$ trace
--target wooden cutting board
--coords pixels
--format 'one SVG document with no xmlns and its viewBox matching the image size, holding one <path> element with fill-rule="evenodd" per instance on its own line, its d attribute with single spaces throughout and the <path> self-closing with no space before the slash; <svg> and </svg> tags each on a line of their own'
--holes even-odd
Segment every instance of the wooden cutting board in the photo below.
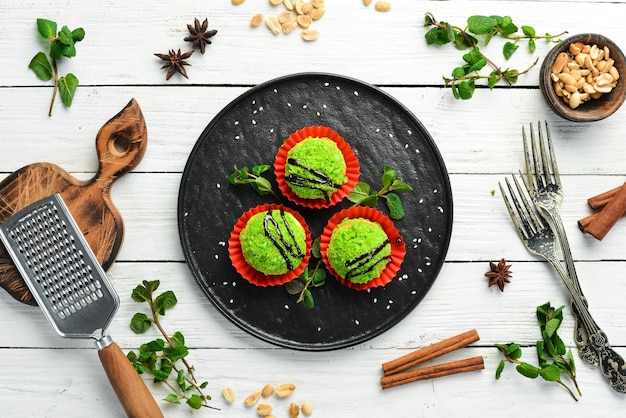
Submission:
<svg viewBox="0 0 626 418">
<path fill-rule="evenodd" d="M 136 167 L 144 155 L 147 144 L 147 131 L 144 118 L 138 103 L 133 98 L 121 111 L 102 126 L 96 136 L 96 150 L 98 158 L 98 169 L 95 176 L 91 180 L 82 181 L 75 178 L 58 166 L 48 163 L 36 163 L 28 165 L 11 174 L 0 183 L 0 224 L 26 206 L 43 198 L 57 193 L 61 195 L 99 261 L 106 270 L 111 266 L 122 244 L 124 228 L 122 218 L 110 199 L 110 188 L 115 179 Z M 36 305 L 35 301 L 1 242 L 0 245 L 0 285 L 16 299 L 27 304 Z"/>
</svg>

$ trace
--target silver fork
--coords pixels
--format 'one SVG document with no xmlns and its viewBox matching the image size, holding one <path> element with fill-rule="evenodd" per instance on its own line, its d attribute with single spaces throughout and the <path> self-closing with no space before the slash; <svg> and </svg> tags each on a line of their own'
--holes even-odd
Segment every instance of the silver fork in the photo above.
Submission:
<svg viewBox="0 0 626 418">
<path fill-rule="evenodd" d="M 546 136 L 544 140 L 542 125 L 538 121 L 538 141 L 536 140 L 532 124 L 530 124 L 530 146 L 523 126 L 522 128 L 526 173 L 525 184 L 534 203 L 553 223 L 565 262 L 567 270 L 572 280 L 572 284 L 585 303 L 587 303 L 581 290 L 571 251 L 560 213 L 560 207 L 563 200 L 563 191 L 551 137 L 547 121 L 545 122 Z M 583 362 L 596 366 L 598 362 L 597 355 L 590 345 L 588 335 L 581 323 L 580 316 L 572 301 L 573 314 L 575 322 L 574 333 L 574 339 Z"/>
<path fill-rule="evenodd" d="M 505 204 L 519 236 L 528 251 L 545 259 L 556 271 L 570 294 L 572 301 L 589 336 L 589 343 L 598 356 L 600 368 L 612 388 L 621 393 L 626 393 L 626 361 L 610 346 L 607 336 L 599 327 L 590 314 L 586 303 L 574 285 L 573 280 L 564 268 L 557 256 L 555 235 L 550 226 L 539 212 L 534 203 L 527 198 L 523 188 L 515 176 L 512 176 L 515 190 L 508 179 L 504 179 L 508 190 L 508 196 L 501 183 L 499 185 Z"/>
</svg>

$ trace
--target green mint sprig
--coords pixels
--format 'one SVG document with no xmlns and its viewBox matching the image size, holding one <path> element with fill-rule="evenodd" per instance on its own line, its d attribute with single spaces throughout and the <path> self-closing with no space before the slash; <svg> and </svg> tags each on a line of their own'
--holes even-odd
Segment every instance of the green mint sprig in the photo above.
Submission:
<svg viewBox="0 0 626 418">
<path fill-rule="evenodd" d="M 256 165 L 251 168 L 245 167 L 239 170 L 235 164 L 234 168 L 234 172 L 229 175 L 229 182 L 233 185 L 249 184 L 259 195 L 264 196 L 268 194 L 273 195 L 276 199 L 281 200 L 273 190 L 270 181 L 263 177 L 262 174 L 270 169 L 270 165 L 260 164 L 262 165 Z"/>
<path fill-rule="evenodd" d="M 362 182 L 358 182 L 348 196 L 348 200 L 357 205 L 376 207 L 380 198 L 384 199 L 390 212 L 390 217 L 395 220 L 399 220 L 403 218 L 405 213 L 399 193 L 405 193 L 413 190 L 411 186 L 403 182 L 401 178 L 397 177 L 397 172 L 388 165 L 384 165 L 383 174 L 381 179 L 382 187 L 378 192 L 372 192 L 369 184 Z"/>
<path fill-rule="evenodd" d="M 542 336 L 542 340 L 537 341 L 537 348 L 538 366 L 520 360 L 522 354 L 521 345 L 516 343 L 502 344 L 495 344 L 504 357 L 500 362 L 496 371 L 495 378 L 499 380 L 507 362 L 515 364 L 517 372 L 528 378 L 534 379 L 540 376 L 547 381 L 557 383 L 567 390 L 574 400 L 578 401 L 575 392 L 562 380 L 563 375 L 571 380 L 579 397 L 581 392 L 576 379 L 576 369 L 571 349 L 567 349 L 557 332 L 563 320 L 563 306 L 557 309 L 553 308 L 549 301 L 545 304 L 537 307 L 536 313 Z"/>
<path fill-rule="evenodd" d="M 465 27 L 454 26 L 447 22 L 437 20 L 432 13 L 425 13 L 424 27 L 432 27 L 425 35 L 427 45 L 440 45 L 452 44 L 459 50 L 471 50 L 462 56 L 465 65 L 454 68 L 450 77 L 443 77 L 446 86 L 450 86 L 455 98 L 465 100 L 472 98 L 475 91 L 475 84 L 477 80 L 486 79 L 490 91 L 498 82 L 503 81 L 510 85 L 516 83 L 519 76 L 527 73 L 537 64 L 538 60 L 534 61 L 529 67 L 522 71 L 515 69 L 503 69 L 485 55 L 479 48 L 479 37 L 483 37 L 485 48 L 494 37 L 499 36 L 507 40 L 504 45 L 502 51 L 504 58 L 508 60 L 519 47 L 522 41 L 527 41 L 529 52 L 534 53 L 536 49 L 536 40 L 543 39 L 549 42 L 559 42 L 558 37 L 566 33 L 538 35 L 533 27 L 525 25 L 520 28 L 513 22 L 511 16 L 484 16 L 478 15 L 470 16 Z M 479 72 L 486 66 L 491 67 L 492 71 L 488 74 Z"/>
<path fill-rule="evenodd" d="M 212 398 L 202 392 L 209 382 L 198 383 L 194 373 L 195 369 L 185 360 L 189 353 L 182 332 L 176 332 L 170 336 L 166 333 L 160 321 L 160 317 L 177 304 L 177 299 L 173 291 L 167 291 L 155 296 L 155 292 L 161 283 L 157 280 L 151 281 L 144 281 L 132 291 L 132 300 L 141 303 L 147 303 L 150 308 L 150 315 L 140 312 L 135 314 L 130 323 L 130 328 L 137 334 L 143 334 L 154 325 L 158 328 L 163 338 L 157 338 L 141 345 L 138 352 L 131 351 L 126 355 L 140 375 L 146 372 L 152 373 L 155 382 L 162 382 L 170 388 L 171 392 L 164 400 L 174 404 L 179 404 L 184 400 L 188 406 L 194 409 L 199 409 L 203 407 L 216 409 L 207 403 Z M 184 367 L 179 367 L 178 362 L 183 362 Z"/>
<path fill-rule="evenodd" d="M 286 283 L 285 287 L 288 293 L 292 295 L 298 295 L 297 303 L 301 303 L 308 308 L 313 308 L 315 305 L 313 295 L 310 289 L 315 287 L 319 287 L 325 285 L 326 275 L 326 271 L 321 268 L 323 264 L 321 258 L 322 258 L 320 250 L 320 237 L 317 237 L 312 244 L 311 256 L 318 260 L 315 266 L 312 270 L 307 266 L 298 278 Z"/>
<path fill-rule="evenodd" d="M 49 41 L 49 45 L 48 56 L 45 52 L 40 52 L 35 55 L 30 62 L 28 67 L 33 70 L 38 78 L 44 81 L 48 81 L 54 78 L 54 87 L 48 115 L 51 116 L 57 92 L 58 91 L 62 101 L 65 106 L 70 107 L 72 103 L 79 81 L 75 75 L 70 73 L 60 77 L 57 62 L 64 57 L 70 58 L 76 56 L 76 49 L 75 44 L 83 40 L 85 35 L 83 28 L 79 28 L 71 30 L 65 25 L 57 34 L 57 23 L 46 19 L 37 18 L 37 29 L 41 37 Z"/>
</svg>

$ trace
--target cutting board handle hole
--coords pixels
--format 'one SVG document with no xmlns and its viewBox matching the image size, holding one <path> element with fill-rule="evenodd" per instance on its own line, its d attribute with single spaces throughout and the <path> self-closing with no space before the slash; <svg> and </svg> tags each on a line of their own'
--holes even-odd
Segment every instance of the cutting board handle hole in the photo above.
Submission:
<svg viewBox="0 0 626 418">
<path fill-rule="evenodd" d="M 109 142 L 109 150 L 112 154 L 122 156 L 129 152 L 131 145 L 131 138 L 125 134 L 121 133 L 117 135 L 116 134 L 114 139 Z"/>
</svg>

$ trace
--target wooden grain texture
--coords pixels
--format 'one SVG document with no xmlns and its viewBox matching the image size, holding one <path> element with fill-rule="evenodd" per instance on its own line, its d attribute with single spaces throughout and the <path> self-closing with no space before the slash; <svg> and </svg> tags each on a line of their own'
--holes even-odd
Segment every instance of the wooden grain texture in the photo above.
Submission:
<svg viewBox="0 0 626 418">
<path fill-rule="evenodd" d="M 433 12 L 437 18 L 464 26 L 468 14 L 509 14 L 518 25 L 532 25 L 538 32 L 600 33 L 626 48 L 625 1 L 590 1 L 391 0 L 392 12 L 379 14 L 359 0 L 326 0 L 327 14 L 314 26 L 322 34 L 317 41 L 305 44 L 297 34 L 274 36 L 263 26 L 251 29 L 248 22 L 255 12 L 276 13 L 266 0 L 248 0 L 237 8 L 228 0 L 190 0 L 183 3 L 162 0 L 53 2 L 16 0 L 0 2 L 0 62 L 0 177 L 7 176 L 24 166 L 41 160 L 61 167 L 79 181 L 89 181 L 99 169 L 92 142 L 102 124 L 134 97 L 141 105 L 151 142 L 140 165 L 116 181 L 110 196 L 124 219 L 124 243 L 108 273 L 122 303 L 108 330 L 125 353 L 158 336 L 155 330 L 139 336 L 128 328 L 133 314 L 147 309 L 129 297 L 141 280 L 161 280 L 163 290 L 174 289 L 179 301 L 163 320 L 168 332 L 183 331 L 199 378 L 210 381 L 207 391 L 220 411 L 191 411 L 184 405 L 170 405 L 161 400 L 170 390 L 142 376 L 167 418 L 212 416 L 244 418 L 257 416 L 255 410 L 243 406 L 243 397 L 267 384 L 292 382 L 298 387 L 292 398 L 269 398 L 277 417 L 287 417 L 290 401 L 312 403 L 315 417 L 444 417 L 557 416 L 580 417 L 612 416 L 624 408 L 625 397 L 611 391 L 598 370 L 577 361 L 582 398 L 576 403 L 556 384 L 524 378 L 508 367 L 499 382 L 493 378 L 500 356 L 494 344 L 515 341 L 524 345 L 524 359 L 535 363 L 535 343 L 540 337 L 534 311 L 539 304 L 569 305 L 568 294 L 546 263 L 529 254 L 519 242 L 498 192 L 497 183 L 523 166 L 521 127 L 542 120 L 549 121 L 565 192 L 562 213 L 581 284 L 593 315 L 620 354 L 626 355 L 626 323 L 624 319 L 626 220 L 621 218 L 602 242 L 579 232 L 575 221 L 590 213 L 587 198 L 625 183 L 624 132 L 626 108 L 599 122 L 577 124 L 560 118 L 550 108 L 539 91 L 539 68 L 552 45 L 538 40 L 536 54 L 527 53 L 524 42 L 511 60 L 501 59 L 497 38 L 486 51 L 501 67 L 524 68 L 537 58 L 539 63 L 513 87 L 499 85 L 492 91 L 481 85 L 471 101 L 455 101 L 441 78 L 463 63 L 460 50 L 425 45 L 424 12 Z M 199 289 L 183 259 L 177 229 L 177 199 L 181 175 L 191 149 L 207 124 L 231 101 L 255 85 L 279 76 L 306 71 L 333 72 L 380 86 L 415 114 L 434 138 L 450 173 L 454 203 L 454 227 L 445 265 L 433 287 L 416 309 L 396 326 L 371 340 L 348 349 L 311 353 L 278 348 L 249 335 L 225 319 Z M 120 417 L 126 416 L 97 361 L 92 342 L 58 338 L 39 309 L 16 301 L 6 292 L 0 291 L 1 416 L 22 418 L 67 416 Z M 410 384 L 384 392 L 380 389 L 381 363 L 472 328 L 480 332 L 480 342 L 446 355 L 448 362 L 481 354 L 486 370 Z M 35 18 L 54 19 L 62 25 L 85 27 L 86 37 L 77 47 L 77 57 L 59 63 L 61 73 L 72 72 L 81 80 L 71 109 L 56 104 L 53 117 L 46 116 L 53 85 L 38 80 L 27 66 L 33 55 L 45 46 L 36 33 Z M 179 47 L 185 51 L 186 24 L 205 17 L 218 33 L 204 55 L 195 52 L 186 79 L 177 75 L 166 82 L 162 62 L 152 54 Z M 503 293 L 487 284 L 488 261 L 502 257 L 512 264 L 513 277 Z M 572 319 L 567 307 L 560 333 L 566 345 L 574 350 Z M 232 406 L 222 399 L 221 388 L 232 386 L 238 399 Z"/>
<path fill-rule="evenodd" d="M 77 180 L 60 167 L 49 163 L 37 163 L 25 166 L 7 177 L 0 184 L 0 222 L 5 221 L 25 207 L 48 196 L 59 193 L 63 198 L 99 262 L 107 269 L 113 262 L 120 248 L 123 238 L 123 220 L 110 198 L 110 187 L 117 177 L 132 169 L 142 160 L 147 144 L 147 131 L 140 107 L 135 100 L 131 100 L 126 107 L 102 126 L 96 137 L 96 150 L 99 164 L 97 173 L 92 179 L 84 181 Z M 30 304 L 36 303 L 4 247 L 0 245 L 0 285 L 18 300 Z"/>
<path fill-rule="evenodd" d="M 128 418 L 163 418 L 163 414 L 156 402 L 152 394 L 141 377 L 134 368 L 132 364 L 126 357 L 124 353 L 116 343 L 113 343 L 98 351 L 99 358 L 110 382 Z"/>
</svg>

